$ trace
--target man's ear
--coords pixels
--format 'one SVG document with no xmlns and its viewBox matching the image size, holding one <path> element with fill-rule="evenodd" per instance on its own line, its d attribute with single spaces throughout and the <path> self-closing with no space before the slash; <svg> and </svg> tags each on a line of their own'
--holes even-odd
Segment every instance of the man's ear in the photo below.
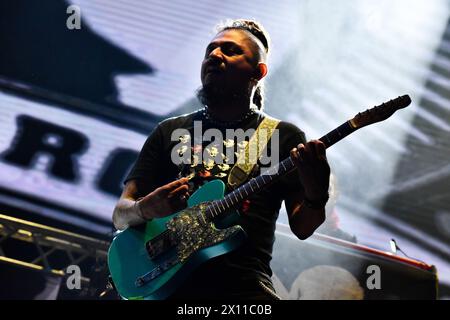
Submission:
<svg viewBox="0 0 450 320">
<path fill-rule="evenodd" d="M 257 65 L 255 77 L 258 81 L 265 77 L 268 71 L 267 65 L 265 63 L 261 62 Z"/>
</svg>

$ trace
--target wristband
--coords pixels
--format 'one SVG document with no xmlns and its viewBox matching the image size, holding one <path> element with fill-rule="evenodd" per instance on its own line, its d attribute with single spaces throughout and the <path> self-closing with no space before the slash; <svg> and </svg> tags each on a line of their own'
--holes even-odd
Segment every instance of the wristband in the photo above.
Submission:
<svg viewBox="0 0 450 320">
<path fill-rule="evenodd" d="M 140 208 L 139 201 L 143 198 L 141 198 L 137 199 L 134 203 L 133 207 L 133 211 L 137 214 L 137 216 L 144 220 L 146 220 L 143 215 L 141 210 L 141 206 Z"/>
<path fill-rule="evenodd" d="M 325 197 L 318 199 L 320 200 L 314 200 L 314 201 L 307 199 L 309 198 L 304 197 L 303 204 L 304 205 L 309 208 L 314 209 L 323 209 L 325 206 L 329 198 L 328 192 L 327 195 Z"/>
</svg>

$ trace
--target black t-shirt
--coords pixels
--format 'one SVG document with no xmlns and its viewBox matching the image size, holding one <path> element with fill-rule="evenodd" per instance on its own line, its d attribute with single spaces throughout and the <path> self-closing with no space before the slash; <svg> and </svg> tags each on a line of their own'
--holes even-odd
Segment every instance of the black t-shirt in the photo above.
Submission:
<svg viewBox="0 0 450 320">
<path fill-rule="evenodd" d="M 226 140 L 222 141 L 224 145 L 222 150 L 218 145 L 214 148 L 214 141 L 193 141 L 194 121 L 201 121 L 203 132 L 212 128 L 220 130 L 226 137 L 226 129 L 256 129 L 265 116 L 263 112 L 256 112 L 234 126 L 221 127 L 205 118 L 200 110 L 195 112 L 161 121 L 147 139 L 141 151 L 135 164 L 126 180 L 139 179 L 139 185 L 143 187 L 139 196 L 144 196 L 159 187 L 182 177 L 189 176 L 191 191 L 194 191 L 205 182 L 215 179 L 221 179 L 225 184 L 233 164 L 227 165 L 230 161 L 230 154 L 235 157 L 245 148 L 245 142 Z M 258 279 L 269 285 L 272 272 L 270 268 L 270 263 L 274 238 L 275 226 L 279 210 L 286 194 L 295 191 L 299 191 L 302 187 L 296 170 L 292 171 L 279 179 L 262 191 L 249 197 L 240 210 L 241 214 L 238 222 L 246 232 L 248 237 L 245 243 L 238 249 L 228 254 L 208 261 L 194 272 L 186 285 L 189 287 L 195 284 L 196 288 L 213 284 L 217 287 L 222 284 L 226 286 L 230 279 L 241 281 L 249 279 Z M 278 152 L 279 161 L 283 160 L 289 156 L 290 150 L 300 143 L 305 143 L 305 135 L 298 127 L 282 120 L 277 126 L 279 139 Z M 172 161 L 173 153 L 184 156 L 189 147 L 191 164 L 176 164 Z M 262 160 L 247 179 L 260 175 L 261 168 L 270 167 Z M 187 129 L 191 137 L 176 134 L 172 135 L 176 129 Z M 270 156 L 272 151 L 272 141 L 269 140 L 265 154 Z M 211 155 L 211 158 L 204 157 L 200 161 L 194 157 L 199 153 Z M 222 163 L 216 163 L 218 159 L 222 159 Z M 270 166 L 277 164 L 273 162 Z"/>
</svg>

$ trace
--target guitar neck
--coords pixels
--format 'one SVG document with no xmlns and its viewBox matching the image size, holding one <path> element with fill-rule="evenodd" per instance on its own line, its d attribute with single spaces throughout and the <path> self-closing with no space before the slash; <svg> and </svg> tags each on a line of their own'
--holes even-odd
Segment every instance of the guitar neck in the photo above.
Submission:
<svg viewBox="0 0 450 320">
<path fill-rule="evenodd" d="M 213 219 L 227 212 L 231 209 L 236 207 L 239 203 L 253 194 L 257 193 L 263 189 L 279 177 L 289 172 L 295 168 L 295 162 L 289 157 L 277 165 L 269 169 L 259 176 L 249 181 L 225 196 L 223 199 L 214 201 L 208 206 L 205 212 L 207 218 Z M 398 110 L 407 107 L 411 102 L 409 95 L 403 95 L 380 105 L 374 107 L 356 115 L 355 117 L 349 120 L 319 139 L 327 148 L 331 146 L 353 132 L 363 127 L 377 122 L 384 121 Z"/>
<path fill-rule="evenodd" d="M 253 178 L 233 191 L 228 194 L 222 199 L 212 202 L 206 209 L 205 213 L 209 219 L 213 219 L 222 215 L 226 212 L 235 207 L 245 199 L 256 193 L 261 191 L 275 180 L 280 177 L 295 169 L 295 164 L 290 156 L 276 165 L 270 168 L 257 177 Z M 353 132 L 358 129 L 352 125 L 352 121 L 349 120 L 319 139 L 328 148 Z"/>
</svg>

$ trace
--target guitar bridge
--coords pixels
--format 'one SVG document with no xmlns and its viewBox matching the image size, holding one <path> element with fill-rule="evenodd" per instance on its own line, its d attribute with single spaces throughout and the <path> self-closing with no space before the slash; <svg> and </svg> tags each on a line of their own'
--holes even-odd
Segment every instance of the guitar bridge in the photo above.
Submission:
<svg viewBox="0 0 450 320">
<path fill-rule="evenodd" d="M 153 280 L 171 268 L 178 263 L 179 263 L 178 256 L 174 256 L 169 259 L 163 263 L 155 267 L 154 269 L 147 273 L 137 278 L 135 282 L 135 286 L 137 287 L 141 287 L 145 285 Z"/>
<path fill-rule="evenodd" d="M 167 230 L 162 233 L 154 238 L 150 240 L 146 243 L 146 248 L 147 252 L 151 259 L 155 259 L 156 258 L 176 245 L 175 237 L 174 237 L 172 232 L 169 231 L 171 230 Z"/>
</svg>

